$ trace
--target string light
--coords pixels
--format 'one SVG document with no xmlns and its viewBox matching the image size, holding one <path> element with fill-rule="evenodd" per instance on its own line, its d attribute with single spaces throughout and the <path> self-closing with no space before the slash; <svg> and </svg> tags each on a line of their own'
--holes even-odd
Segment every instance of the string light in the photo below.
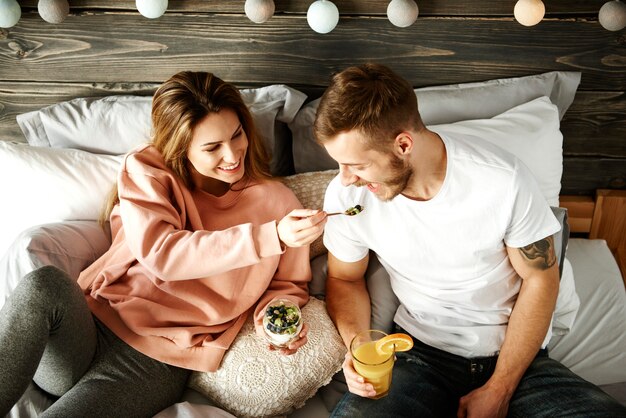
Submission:
<svg viewBox="0 0 626 418">
<path fill-rule="evenodd" d="M 418 6 L 414 0 L 391 0 L 387 8 L 387 15 L 390 22 L 395 26 L 404 28 L 412 25 L 417 19 L 419 12 Z"/>
<path fill-rule="evenodd" d="M 599 22 L 604 29 L 611 31 L 618 31 L 624 29 L 626 26 L 626 4 L 618 0 L 607 1 L 600 9 L 598 17 Z"/>
<path fill-rule="evenodd" d="M 136 7 L 140 14 L 147 18 L 153 19 L 161 17 L 167 9 L 168 5 L 168 0 L 136 0 Z"/>
<path fill-rule="evenodd" d="M 38 11 L 43 20 L 49 23 L 57 24 L 63 22 L 68 15 L 70 10 L 69 4 L 67 0 L 38 0 Z"/>
<path fill-rule="evenodd" d="M 273 0 L 245 0 L 244 10 L 246 15 L 252 22 L 257 23 L 263 23 L 270 19 L 273 15 L 275 11 L 275 5 Z"/>
<path fill-rule="evenodd" d="M 337 6 L 329 0 L 317 0 L 310 5 L 307 12 L 307 21 L 310 27 L 316 32 L 323 34 L 329 33 L 331 31 L 335 28 L 339 20 L 339 12 Z"/>
<path fill-rule="evenodd" d="M 514 8 L 514 15 L 516 20 L 521 24 L 525 26 L 533 26 L 539 23 L 543 18 L 545 14 L 545 6 L 541 0 L 518 0 Z"/>
<path fill-rule="evenodd" d="M 337 6 L 329 0 L 316 0 L 309 7 L 307 11 L 307 21 L 310 27 L 315 31 L 323 34 L 331 32 L 336 26 L 339 20 L 339 12 Z M 598 14 L 598 21 L 603 28 L 610 31 L 619 31 L 626 28 L 626 4 L 621 0 L 609 0 L 601 7 Z M 390 0 L 387 9 L 387 17 L 392 24 L 398 27 L 407 27 L 412 25 L 416 20 L 419 14 L 419 8 L 414 0 Z M 515 5 L 514 10 L 515 19 L 524 26 L 533 26 L 539 23 L 545 15 L 545 4 L 540 0 L 518 0 Z M 50 23 L 62 23 L 69 13 L 69 0 L 38 0 L 38 11 L 43 20 Z M 271 18 L 275 11 L 274 0 L 245 0 L 244 10 L 246 15 L 252 22 L 259 23 L 265 22 Z M 21 9 L 17 0 L 0 0 L 0 28 L 9 28 L 15 26 L 21 18 Z M 136 8 L 143 16 L 153 19 L 162 16 L 168 8 L 168 0 L 136 0 Z"/>
<path fill-rule="evenodd" d="M 17 24 L 21 16 L 21 10 L 20 6 L 16 0 L 0 0 L 0 28 L 8 28 L 12 27 Z"/>
</svg>

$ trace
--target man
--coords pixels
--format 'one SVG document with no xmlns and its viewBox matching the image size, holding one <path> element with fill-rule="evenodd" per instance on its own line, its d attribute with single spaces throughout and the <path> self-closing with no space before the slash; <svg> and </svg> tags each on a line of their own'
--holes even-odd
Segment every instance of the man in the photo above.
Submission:
<svg viewBox="0 0 626 418">
<path fill-rule="evenodd" d="M 548 356 L 545 349 L 550 337 L 549 328 L 558 292 L 559 280 L 552 235 L 561 229 L 528 169 L 517 158 L 479 138 L 433 132 L 425 127 L 419 115 L 416 98 L 410 84 L 383 65 L 370 64 L 348 68 L 335 76 L 320 102 L 314 127 L 317 139 L 340 165 L 340 173 L 327 188 L 324 207 L 330 213 L 360 204 L 364 212 L 354 217 L 332 217 L 327 224 L 323 241 L 328 249 L 327 307 L 347 347 L 355 334 L 370 327 L 370 304 L 364 276 L 372 249 L 391 276 L 391 285 L 401 304 L 394 319 L 399 331 L 411 334 L 415 342 L 412 351 L 397 354 L 390 394 L 379 400 L 369 399 L 377 394 L 357 373 L 348 353 L 343 368 L 349 391 L 332 414 L 338 417 L 439 417 L 624 416 L 626 410 L 598 388 L 580 378 Z"/>
</svg>

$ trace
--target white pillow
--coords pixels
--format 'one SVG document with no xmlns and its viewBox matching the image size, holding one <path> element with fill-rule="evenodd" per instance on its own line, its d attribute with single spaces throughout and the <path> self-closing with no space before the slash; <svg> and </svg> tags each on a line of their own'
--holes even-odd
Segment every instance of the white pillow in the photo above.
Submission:
<svg viewBox="0 0 626 418">
<path fill-rule="evenodd" d="M 453 133 L 473 136 L 482 138 L 504 149 L 517 156 L 528 167 L 535 177 L 543 195 L 551 206 L 559 206 L 559 196 L 561 188 L 561 179 L 563 168 L 563 158 L 562 154 L 563 136 L 559 128 L 558 110 L 547 97 L 542 97 L 515 107 L 490 119 L 468 120 L 449 124 L 431 125 L 427 127 L 440 134 Z"/>
<path fill-rule="evenodd" d="M 124 154 L 139 144 L 150 140 L 151 130 L 150 116 L 152 97 L 122 95 L 99 98 L 79 98 L 69 101 L 51 105 L 41 109 L 16 116 L 17 122 L 30 145 L 41 147 L 64 148 L 78 149 L 98 154 L 106 154 L 117 155 Z"/>
<path fill-rule="evenodd" d="M 426 125 L 450 123 L 473 119 L 484 119 L 493 117 L 513 107 L 542 96 L 547 96 L 558 107 L 559 121 L 573 101 L 581 78 L 581 72 L 570 72 L 557 71 L 522 77 L 492 80 L 481 82 L 420 88 L 415 90 L 422 119 Z M 319 98 L 303 106 L 289 126 L 293 134 L 293 159 L 296 173 L 333 169 L 338 167 L 336 163 L 315 140 L 313 133 L 313 124 L 319 102 Z"/>
<path fill-rule="evenodd" d="M 36 269 L 46 265 L 53 265 L 61 269 L 76 280 L 81 272 L 109 249 L 111 242 L 110 230 L 107 223 L 104 228 L 95 220 L 88 221 L 66 221 L 35 226 L 22 232 L 5 253 L 4 257 L 0 257 L 0 310 L 23 276 Z"/>
<path fill-rule="evenodd" d="M 151 122 L 150 117 L 152 96 L 137 96 L 121 95 L 98 98 L 79 98 L 49 106 L 42 109 L 18 115 L 16 119 L 29 144 L 37 146 L 59 148 L 73 148 L 101 154 L 124 154 L 144 142 L 149 142 L 151 135 Z M 272 85 L 260 88 L 240 90 L 244 102 L 248 105 L 258 130 L 268 150 L 272 155 L 270 166 L 272 173 L 278 175 L 290 173 L 292 169 L 291 140 L 284 131 L 288 131 L 286 124 L 281 130 L 278 122 L 287 123 L 291 122 L 306 98 L 305 94 L 284 85 Z"/>
<path fill-rule="evenodd" d="M 104 201 L 114 183 L 123 157 L 99 155 L 77 150 L 36 147 L 0 141 L 0 175 L 4 180 L 3 192 L 5 197 L 0 208 L 0 259 L 19 233 L 27 228 L 41 224 L 69 220 L 98 220 Z"/>
<path fill-rule="evenodd" d="M 214 403 L 240 418 L 282 416 L 302 406 L 320 387 L 329 383 L 333 375 L 341 369 L 346 349 L 333 323 L 327 313 L 325 303 L 312 296 L 302 310 L 304 320 L 309 324 L 308 341 L 296 354 L 289 356 L 282 355 L 275 351 L 269 351 L 265 340 L 256 334 L 252 320 L 249 318 L 224 357 L 219 369 L 215 373 L 203 372 L 193 372 L 188 383 L 189 387 L 205 395 Z"/>
</svg>

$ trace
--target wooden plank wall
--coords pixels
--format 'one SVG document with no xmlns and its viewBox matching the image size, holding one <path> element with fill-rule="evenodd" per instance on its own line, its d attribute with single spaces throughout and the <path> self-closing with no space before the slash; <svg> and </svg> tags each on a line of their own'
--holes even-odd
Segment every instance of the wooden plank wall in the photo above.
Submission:
<svg viewBox="0 0 626 418">
<path fill-rule="evenodd" d="M 174 73 L 183 69 L 212 71 L 243 88 L 283 82 L 315 96 L 320 94 L 332 73 L 353 64 L 372 60 L 387 63 L 418 87 L 520 76 L 555 70 L 582 71 L 582 81 L 575 100 L 562 122 L 565 158 L 562 193 L 591 196 L 598 189 L 626 189 L 626 30 L 610 33 L 597 23 L 597 12 L 606 0 L 546 0 L 546 17 L 539 25 L 529 28 L 518 24 L 511 15 L 516 0 L 417 0 L 421 17 L 409 28 L 396 28 L 386 19 L 387 0 L 334 0 L 340 11 L 340 22 L 333 32 L 323 35 L 313 32 L 306 23 L 306 11 L 312 0 L 276 0 L 276 14 L 267 22 L 259 25 L 249 21 L 243 12 L 244 1 L 170 0 L 168 11 L 160 19 L 146 19 L 135 10 L 135 0 L 70 0 L 70 16 L 61 24 L 48 24 L 37 15 L 36 0 L 20 0 L 22 18 L 14 28 L 0 30 L 0 139 L 22 138 L 14 115 L 72 98 L 126 93 L 151 94 L 156 85 Z"/>
</svg>

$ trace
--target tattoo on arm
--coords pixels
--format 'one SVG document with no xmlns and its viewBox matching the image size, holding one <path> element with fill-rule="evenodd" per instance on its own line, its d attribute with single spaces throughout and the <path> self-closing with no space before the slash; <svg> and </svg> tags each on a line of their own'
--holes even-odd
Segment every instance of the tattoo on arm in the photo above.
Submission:
<svg viewBox="0 0 626 418">
<path fill-rule="evenodd" d="M 556 257 L 553 248 L 553 236 L 548 237 L 527 246 L 520 248 L 519 249 L 524 258 L 537 268 L 545 271 L 556 263 Z"/>
</svg>

